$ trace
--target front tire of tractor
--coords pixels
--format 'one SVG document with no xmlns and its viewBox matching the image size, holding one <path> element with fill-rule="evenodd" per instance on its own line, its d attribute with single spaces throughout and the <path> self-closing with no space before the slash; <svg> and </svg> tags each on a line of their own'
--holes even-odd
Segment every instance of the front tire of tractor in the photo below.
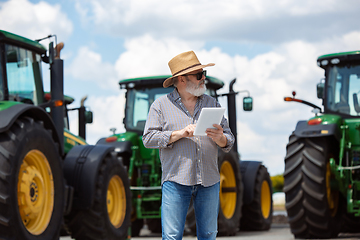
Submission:
<svg viewBox="0 0 360 240">
<path fill-rule="evenodd" d="M 240 222 L 240 228 L 243 230 L 260 231 L 269 230 L 272 222 L 273 205 L 272 207 L 272 188 L 270 176 L 265 166 L 261 165 L 260 166 L 257 172 L 254 188 L 254 196 L 252 202 L 249 204 L 243 205 L 243 216 Z"/>
<path fill-rule="evenodd" d="M 38 239 L 55 239 L 59 238 L 64 208 L 64 181 L 62 169 L 62 163 L 59 157 L 59 150 L 52 137 L 51 131 L 45 129 L 42 122 L 36 122 L 33 118 L 23 117 L 15 121 L 8 131 L 0 133 L 0 239 L 13 239 L 29 240 Z"/>
<path fill-rule="evenodd" d="M 330 188 L 330 182 L 334 177 L 331 173 L 329 160 L 332 156 L 330 143 L 328 139 L 324 138 L 297 138 L 293 133 L 289 138 L 285 160 L 284 185 L 284 190 L 286 198 L 286 208 L 290 225 L 291 231 L 296 238 L 327 238 L 336 237 L 340 231 L 341 204 L 340 193 Z"/>
<path fill-rule="evenodd" d="M 218 236 L 234 236 L 238 230 L 239 222 L 241 218 L 243 201 L 243 191 L 244 191 L 240 169 L 239 160 L 235 152 L 232 151 L 228 153 L 219 152 L 219 158 L 220 184 L 220 192 L 219 196 L 220 200 L 220 205 L 218 219 Z"/>
<path fill-rule="evenodd" d="M 82 210 L 71 213 L 70 215 L 66 217 L 68 226 L 70 230 L 72 238 L 79 240 L 98 240 L 102 239 L 113 240 L 122 240 L 127 238 L 128 232 L 128 227 L 130 226 L 131 216 L 131 199 L 130 186 L 127 173 L 120 161 L 110 154 L 108 154 L 105 158 L 101 160 L 102 162 L 97 173 L 95 188 L 95 194 L 93 204 L 89 210 Z"/>
</svg>

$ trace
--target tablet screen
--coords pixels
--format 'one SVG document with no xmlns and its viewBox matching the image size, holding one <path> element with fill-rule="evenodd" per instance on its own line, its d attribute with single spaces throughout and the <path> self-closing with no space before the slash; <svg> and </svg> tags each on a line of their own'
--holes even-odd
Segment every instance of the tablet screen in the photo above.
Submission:
<svg viewBox="0 0 360 240">
<path fill-rule="evenodd" d="M 212 107 L 210 108 L 202 108 L 202 111 L 201 111 L 197 122 L 196 125 L 194 133 L 195 136 L 206 136 L 205 132 L 207 128 L 214 128 L 212 124 L 220 124 L 225 111 L 225 108 L 216 107 Z"/>
</svg>

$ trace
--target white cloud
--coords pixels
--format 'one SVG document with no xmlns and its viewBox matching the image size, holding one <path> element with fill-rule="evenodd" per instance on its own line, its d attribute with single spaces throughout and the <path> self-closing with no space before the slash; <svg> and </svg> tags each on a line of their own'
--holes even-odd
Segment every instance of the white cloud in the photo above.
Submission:
<svg viewBox="0 0 360 240">
<path fill-rule="evenodd" d="M 103 89 L 110 90 L 118 91 L 118 78 L 114 67 L 111 63 L 102 61 L 102 55 L 93 51 L 88 47 L 84 46 L 79 49 L 78 52 L 70 65 L 65 71 L 68 75 L 69 74 L 74 78 L 79 80 L 93 83 Z"/>
<path fill-rule="evenodd" d="M 200 42 L 183 41 L 172 38 L 156 39 L 149 35 L 145 35 L 132 39 L 128 39 L 125 43 L 125 52 L 121 54 L 115 64 L 117 73 L 120 78 L 124 78 L 154 75 L 166 75 L 171 73 L 167 64 L 170 59 L 178 53 L 195 49 L 200 49 L 204 44 Z"/>
<path fill-rule="evenodd" d="M 14 33 L 32 39 L 39 39 L 47 36 L 51 34 L 56 34 L 59 39 L 67 39 L 73 30 L 73 25 L 66 15 L 66 14 L 61 11 L 61 6 L 58 4 L 54 5 L 41 1 L 39 3 L 35 4 L 27 0 L 10 0 L 6 2 L 0 2 L 0 29 Z"/>
<path fill-rule="evenodd" d="M 359 49 L 360 35 L 360 31 L 353 31 L 349 33 L 344 35 L 342 38 L 343 44 L 342 48 L 345 50 L 350 50 Z"/>
<path fill-rule="evenodd" d="M 126 36 L 141 36 L 146 32 L 158 37 L 164 37 L 169 36 L 187 39 L 200 39 L 205 37 L 209 40 L 219 39 L 227 41 L 231 40 L 244 41 L 269 42 L 275 44 L 296 39 L 304 39 L 314 41 L 346 33 L 357 26 L 356 20 L 360 6 L 356 0 L 343 1 L 337 0 L 327 0 L 316 2 L 310 0 L 304 1 L 289 0 L 285 1 L 281 0 L 268 1 L 264 0 L 250 1 L 244 0 L 240 1 L 230 0 L 219 1 L 215 0 L 201 1 L 193 1 L 139 0 L 112 0 L 106 1 L 94 0 L 90 1 L 82 0 L 77 0 L 76 5 L 85 22 L 92 28 L 96 27 L 98 31 L 104 31 L 111 35 Z"/>
</svg>

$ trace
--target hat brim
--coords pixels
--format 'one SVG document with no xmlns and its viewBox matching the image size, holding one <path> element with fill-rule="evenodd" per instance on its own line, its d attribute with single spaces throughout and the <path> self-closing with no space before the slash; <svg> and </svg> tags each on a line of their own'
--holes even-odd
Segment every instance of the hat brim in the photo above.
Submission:
<svg viewBox="0 0 360 240">
<path fill-rule="evenodd" d="M 203 65 L 199 65 L 188 69 L 178 74 L 174 75 L 171 77 L 166 79 L 163 83 L 163 87 L 166 88 L 172 85 L 173 85 L 173 78 L 177 77 L 178 76 L 185 75 L 190 72 L 207 67 L 216 65 L 213 63 L 208 63 L 210 64 Z"/>
</svg>

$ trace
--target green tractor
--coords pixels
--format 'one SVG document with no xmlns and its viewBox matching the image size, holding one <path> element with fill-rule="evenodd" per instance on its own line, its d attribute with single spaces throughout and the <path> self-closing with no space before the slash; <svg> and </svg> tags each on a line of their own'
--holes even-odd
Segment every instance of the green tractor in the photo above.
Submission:
<svg viewBox="0 0 360 240">
<path fill-rule="evenodd" d="M 161 166 L 158 149 L 146 149 L 142 142 L 142 136 L 150 105 L 159 97 L 173 91 L 174 87 L 163 88 L 162 84 L 164 80 L 171 76 L 152 76 L 139 78 L 125 79 L 119 82 L 120 88 L 126 90 L 126 97 L 125 116 L 123 120 L 126 132 L 122 133 L 115 133 L 116 129 L 112 128 L 113 134 L 108 137 L 100 139 L 97 144 L 105 144 L 112 145 L 126 167 L 130 181 L 132 196 L 132 236 L 138 236 L 141 229 L 145 223 L 152 232 L 161 233 Z M 235 235 L 239 228 L 249 230 L 269 230 L 272 219 L 272 184 L 266 168 L 260 161 L 240 161 L 240 155 L 237 150 L 237 142 L 229 153 L 225 153 L 220 150 L 218 165 L 221 176 L 220 189 L 220 200 L 221 206 L 218 217 L 218 225 L 219 235 Z M 216 98 L 224 96 L 228 96 L 229 126 L 236 137 L 236 114 L 235 97 L 238 92 L 233 92 L 233 85 L 236 79 L 231 82 L 228 94 L 217 95 L 217 90 L 223 87 L 224 83 L 215 77 L 206 77 L 207 94 Z M 195 216 L 193 208 L 191 203 L 187 216 L 186 229 L 196 234 Z M 249 95 L 243 99 L 244 110 L 252 111 L 252 99 Z"/>
<path fill-rule="evenodd" d="M 317 84 L 317 97 L 323 101 L 323 109 L 309 102 L 295 98 L 295 91 L 292 97 L 285 97 L 285 101 L 293 101 L 303 103 L 314 108 L 315 116 L 307 121 L 299 121 L 294 132 L 290 136 L 285 159 L 284 190 L 286 197 L 286 208 L 292 233 L 297 238 L 326 238 L 335 237 L 341 232 L 360 232 L 360 121 L 360 107 L 359 102 L 360 82 L 360 51 L 321 55 L 317 60 L 317 65 L 325 70 L 325 78 Z"/>
<path fill-rule="evenodd" d="M 125 168 L 111 146 L 88 145 L 85 140 L 85 123 L 92 123 L 92 113 L 85 108 L 83 99 L 81 107 L 72 109 L 67 106 L 75 100 L 63 95 L 63 62 L 60 58 L 61 43 L 54 48 L 54 42 L 49 43 L 49 51 L 39 43 L 42 39 L 35 41 L 4 31 L 0 29 L 0 220 L 0 239 L 39 240 L 59 239 L 60 236 L 69 235 L 77 239 L 126 239 L 131 219 L 131 201 L 128 178 Z M 68 112 L 73 110 L 79 111 L 79 137 L 69 131 Z M 44 92 L 41 68 L 42 64 L 49 64 L 51 88 L 49 93 Z"/>
</svg>

